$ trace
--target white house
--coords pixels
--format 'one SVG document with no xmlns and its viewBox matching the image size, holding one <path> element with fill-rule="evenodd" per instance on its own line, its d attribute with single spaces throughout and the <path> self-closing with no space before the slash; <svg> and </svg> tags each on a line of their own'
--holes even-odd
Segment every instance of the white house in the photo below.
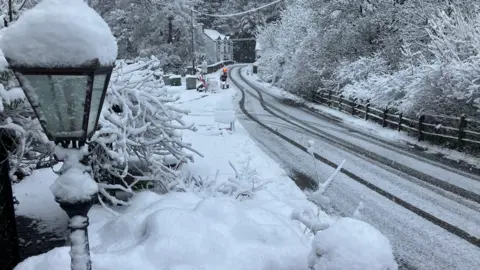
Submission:
<svg viewBox="0 0 480 270">
<path fill-rule="evenodd" d="M 222 34 L 215 30 L 211 29 L 203 29 L 204 38 L 205 44 L 205 54 L 208 65 L 224 61 L 233 61 L 233 43 L 228 36 Z"/>
</svg>

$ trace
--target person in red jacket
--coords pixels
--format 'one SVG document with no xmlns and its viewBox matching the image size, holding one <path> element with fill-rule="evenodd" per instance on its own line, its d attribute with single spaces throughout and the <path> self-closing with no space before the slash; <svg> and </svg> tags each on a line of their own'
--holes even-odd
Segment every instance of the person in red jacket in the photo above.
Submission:
<svg viewBox="0 0 480 270">
<path fill-rule="evenodd" d="M 227 72 L 228 71 L 226 67 L 224 67 L 222 71 L 223 71 L 221 76 L 220 77 L 220 78 L 222 89 L 229 88 L 229 85 L 227 81 L 228 77 Z"/>
</svg>

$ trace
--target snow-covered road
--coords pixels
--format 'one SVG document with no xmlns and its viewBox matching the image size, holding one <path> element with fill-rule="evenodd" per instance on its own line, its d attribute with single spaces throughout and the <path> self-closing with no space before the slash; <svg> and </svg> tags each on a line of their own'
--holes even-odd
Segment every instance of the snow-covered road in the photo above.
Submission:
<svg viewBox="0 0 480 270">
<path fill-rule="evenodd" d="M 365 220 L 378 228 L 391 239 L 397 257 L 405 269 L 477 269 L 480 264 L 480 194 L 480 182 L 477 177 L 416 156 L 405 151 L 350 131 L 344 126 L 313 114 L 301 108 L 291 106 L 261 91 L 262 89 L 246 83 L 240 73 L 240 68 L 234 68 L 231 72 L 231 76 L 245 95 L 243 106 L 249 115 L 241 115 L 242 123 L 262 148 L 284 166 L 299 186 L 310 187 L 317 177 L 317 169 L 321 182 L 333 172 L 332 163 L 337 164 L 346 159 L 343 174 L 339 175 L 327 194 L 331 199 L 335 211 L 342 215 L 351 215 L 361 199 L 367 208 L 362 211 Z M 307 147 L 307 140 L 315 140 L 315 151 L 319 156 L 315 162 L 300 146 Z M 251 120 L 252 116 L 262 124 Z"/>
</svg>

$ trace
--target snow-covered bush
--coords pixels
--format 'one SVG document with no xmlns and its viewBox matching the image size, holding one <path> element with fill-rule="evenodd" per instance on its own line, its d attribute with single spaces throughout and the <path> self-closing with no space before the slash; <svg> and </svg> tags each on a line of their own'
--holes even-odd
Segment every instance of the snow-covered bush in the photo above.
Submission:
<svg viewBox="0 0 480 270">
<path fill-rule="evenodd" d="M 219 178 L 218 172 L 214 179 L 205 179 L 199 176 L 192 176 L 188 177 L 183 186 L 178 186 L 176 190 L 192 192 L 203 197 L 211 197 L 224 196 L 233 197 L 239 200 L 250 198 L 258 191 L 263 190 L 270 182 L 262 179 L 258 176 L 256 170 L 252 169 L 250 165 L 250 161 L 239 171 L 230 161 L 229 163 L 232 169 L 235 173 L 235 177 L 229 177 L 226 179 Z"/>
<path fill-rule="evenodd" d="M 195 152 L 188 143 L 182 141 L 181 131 L 187 129 L 194 129 L 194 125 L 185 123 L 181 118 L 189 112 L 171 105 L 178 99 L 168 94 L 158 70 L 159 60 L 153 57 L 147 61 L 138 59 L 130 64 L 123 60 L 117 61 L 109 86 L 102 113 L 99 121 L 100 129 L 96 132 L 91 140 L 92 144 L 92 164 L 95 168 L 96 178 L 100 183 L 100 192 L 105 196 L 113 200 L 116 200 L 108 194 L 107 189 L 122 190 L 129 193 L 133 192 L 133 188 L 139 181 L 154 181 L 158 191 L 167 192 L 175 188 L 179 180 L 179 172 L 168 164 L 178 164 L 194 158 L 191 152 Z"/>
<path fill-rule="evenodd" d="M 379 54 L 376 54 L 372 57 L 361 57 L 357 60 L 353 62 L 344 61 L 337 67 L 334 74 L 339 83 L 341 87 L 347 84 L 352 83 L 363 80 L 367 80 L 371 75 L 378 75 L 389 74 L 390 68 L 387 63 Z"/>
<path fill-rule="evenodd" d="M 412 78 L 412 74 L 408 71 L 403 70 L 392 74 L 371 74 L 364 80 L 353 81 L 349 84 L 346 84 L 342 89 L 342 93 L 346 96 L 352 98 L 357 98 L 364 101 L 369 100 L 369 103 L 377 107 L 383 108 L 387 106 L 399 106 L 405 102 L 404 99 L 406 95 L 406 86 Z"/>
<path fill-rule="evenodd" d="M 426 69 L 427 71 L 423 84 L 426 91 L 431 93 L 430 97 L 439 95 L 445 102 L 439 101 L 438 105 L 448 102 L 447 106 L 454 106 L 457 114 L 464 112 L 468 113 L 475 100 L 479 101 L 480 93 L 480 22 L 479 7 L 474 8 L 476 12 L 470 13 L 465 13 L 453 8 L 449 14 L 441 12 L 430 20 L 430 26 L 428 33 L 431 40 L 429 47 L 429 51 L 435 57 L 435 61 Z M 441 108 L 448 111 L 452 108 Z"/>
</svg>

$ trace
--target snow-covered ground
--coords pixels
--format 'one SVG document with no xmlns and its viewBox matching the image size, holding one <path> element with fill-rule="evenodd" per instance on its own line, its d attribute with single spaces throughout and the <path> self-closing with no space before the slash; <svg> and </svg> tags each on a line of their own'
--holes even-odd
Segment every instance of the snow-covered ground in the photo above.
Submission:
<svg viewBox="0 0 480 270">
<path fill-rule="evenodd" d="M 129 206 L 115 208 L 119 215 L 115 215 L 100 206 L 95 206 L 89 213 L 90 221 L 89 234 L 93 265 L 93 269 L 153 269 L 191 270 L 196 269 L 273 269 L 303 270 L 311 266 L 317 269 L 396 269 L 388 239 L 377 230 L 362 221 L 351 218 L 330 217 L 313 205 L 279 165 L 259 149 L 238 120 L 234 131 L 227 130 L 228 125 L 214 122 L 219 109 L 235 108 L 234 101 L 238 93 L 234 89 L 222 90 L 206 93 L 187 91 L 182 87 L 170 87 L 170 93 L 180 95 L 177 105 L 192 111 L 184 120 L 196 122 L 197 132 L 187 131 L 183 134 L 185 142 L 190 142 L 204 157 L 199 157 L 185 169 L 198 184 L 186 187 L 187 192 L 178 192 L 162 195 L 147 191 L 136 193 Z M 66 225 L 66 216 L 55 202 L 49 188 L 57 176 L 49 168 L 35 172 L 13 188 L 20 203 L 16 214 L 34 217 L 41 220 L 43 230 L 52 231 L 64 229 Z M 14 269 L 19 270 L 33 269 L 38 270 L 70 269 L 69 247 L 61 247 L 39 256 L 28 258 Z M 318 220 L 330 227 L 314 236 L 299 222 L 291 218 L 292 212 L 303 217 Z M 228 188 L 230 183 L 238 189 L 233 196 L 218 191 L 223 188 Z"/>
<path fill-rule="evenodd" d="M 337 119 L 341 119 L 345 123 L 356 127 L 368 134 L 379 137 L 385 140 L 397 143 L 408 143 L 411 145 L 417 145 L 425 149 L 427 153 L 440 154 L 449 159 L 459 162 L 465 162 L 474 167 L 480 168 L 480 159 L 472 155 L 462 152 L 437 146 L 427 142 L 420 142 L 414 138 L 409 136 L 405 133 L 386 128 L 383 128 L 378 124 L 360 119 L 326 106 L 306 101 L 300 97 L 280 88 L 273 86 L 272 84 L 261 81 L 256 74 L 249 73 L 247 74 L 248 70 L 252 70 L 250 66 L 241 70 L 243 75 L 247 75 L 251 79 L 250 81 L 262 87 L 263 90 L 272 95 L 281 98 L 286 98 L 303 102 L 306 106 L 317 110 L 323 113 L 331 116 Z"/>
</svg>

